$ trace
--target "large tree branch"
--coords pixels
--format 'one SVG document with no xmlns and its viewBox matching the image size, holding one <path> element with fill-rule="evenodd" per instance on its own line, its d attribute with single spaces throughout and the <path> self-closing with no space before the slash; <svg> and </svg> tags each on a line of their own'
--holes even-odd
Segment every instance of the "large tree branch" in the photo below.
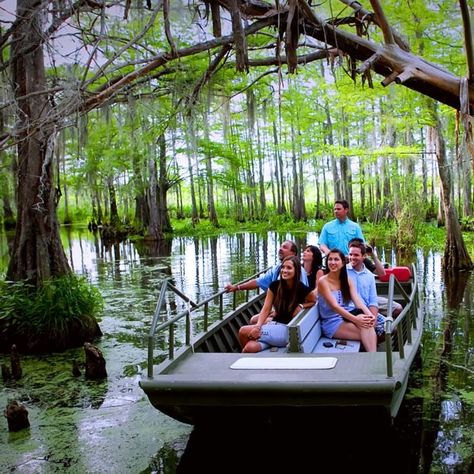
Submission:
<svg viewBox="0 0 474 474">
<path fill-rule="evenodd" d="M 466 55 L 468 67 L 468 78 L 470 83 L 472 84 L 474 80 L 474 54 L 473 47 L 472 28 L 471 24 L 469 8 L 467 4 L 466 0 L 459 0 L 462 15 L 464 31 L 464 38 Z"/>
<path fill-rule="evenodd" d="M 384 85 L 394 82 L 431 97 L 456 109 L 460 107 L 459 93 L 460 83 L 460 78 L 444 70 L 440 66 L 432 64 L 400 48 L 394 44 L 380 45 L 345 31 L 339 29 L 319 19 L 314 13 L 305 0 L 298 0 L 303 12 L 307 15 L 306 34 L 335 47 L 357 60 L 365 61 L 377 54 L 377 60 L 371 65 L 373 70 L 386 78 Z M 469 91 L 470 110 L 474 110 L 474 89 L 470 84 Z"/>
<path fill-rule="evenodd" d="M 81 104 L 79 111 L 84 112 L 92 109 L 100 105 L 106 100 L 110 98 L 122 88 L 129 85 L 137 79 L 146 75 L 170 61 L 174 59 L 169 53 L 161 53 L 150 60 L 145 66 L 108 83 L 90 94 L 93 94 Z M 234 35 L 228 35 L 185 48 L 179 49 L 177 52 L 178 57 L 182 58 L 222 46 L 234 42 Z M 253 34 L 262 29 L 275 24 L 277 20 L 275 16 L 270 17 L 254 22 L 250 26 L 243 30 L 245 36 Z"/>
<path fill-rule="evenodd" d="M 383 33 L 385 44 L 392 45 L 390 44 L 395 44 L 394 38 L 386 17 L 380 4 L 379 0 L 370 0 L 370 2 L 374 11 L 377 23 L 381 29 Z"/>
</svg>

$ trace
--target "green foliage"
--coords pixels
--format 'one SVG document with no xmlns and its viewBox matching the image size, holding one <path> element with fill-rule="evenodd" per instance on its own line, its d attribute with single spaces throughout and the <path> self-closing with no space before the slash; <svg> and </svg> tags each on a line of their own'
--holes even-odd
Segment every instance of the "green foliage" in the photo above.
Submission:
<svg viewBox="0 0 474 474">
<path fill-rule="evenodd" d="M 31 285 L 21 282 L 0 281 L 0 338 L 30 338 L 33 334 L 35 338 L 42 334 L 49 340 L 61 341 L 68 338 L 70 331 L 74 328 L 78 329 L 95 324 L 103 309 L 103 303 L 102 298 L 98 290 L 90 285 L 85 278 L 73 274 L 44 281 L 43 285 L 37 289 Z"/>
<path fill-rule="evenodd" d="M 460 390 L 460 394 L 459 394 L 463 401 L 465 403 L 469 405 L 474 406 L 474 391 L 472 391 Z"/>
</svg>

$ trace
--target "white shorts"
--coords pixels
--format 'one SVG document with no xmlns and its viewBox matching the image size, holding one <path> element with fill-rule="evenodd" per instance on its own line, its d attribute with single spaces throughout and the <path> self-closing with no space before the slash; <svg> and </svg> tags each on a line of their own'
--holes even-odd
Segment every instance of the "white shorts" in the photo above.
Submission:
<svg viewBox="0 0 474 474">
<path fill-rule="evenodd" d="M 281 323 L 272 321 L 265 324 L 261 327 L 261 335 L 258 341 L 263 349 L 260 350 L 264 350 L 270 347 L 284 347 L 288 344 L 289 336 L 288 325 Z"/>
</svg>

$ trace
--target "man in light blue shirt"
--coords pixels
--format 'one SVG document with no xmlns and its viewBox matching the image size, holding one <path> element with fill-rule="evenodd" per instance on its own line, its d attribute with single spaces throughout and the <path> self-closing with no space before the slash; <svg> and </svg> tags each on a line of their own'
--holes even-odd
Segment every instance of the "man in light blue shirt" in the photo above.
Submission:
<svg viewBox="0 0 474 474">
<path fill-rule="evenodd" d="M 336 200 L 334 207 L 335 219 L 329 222 L 324 225 L 318 240 L 320 245 L 321 250 L 326 256 L 330 250 L 335 248 L 341 250 L 346 256 L 349 252 L 348 244 L 351 239 L 357 237 L 365 241 L 360 225 L 348 218 L 349 208 L 349 203 L 345 200 Z"/>
<path fill-rule="evenodd" d="M 364 266 L 364 259 L 366 255 L 365 244 L 353 241 L 349 248 L 349 263 L 346 268 L 349 277 L 356 283 L 357 291 L 364 304 L 368 307 L 370 311 L 376 318 L 376 324 L 375 329 L 378 336 L 384 334 L 384 328 L 385 318 L 379 314 L 378 301 L 374 274 Z"/>
</svg>

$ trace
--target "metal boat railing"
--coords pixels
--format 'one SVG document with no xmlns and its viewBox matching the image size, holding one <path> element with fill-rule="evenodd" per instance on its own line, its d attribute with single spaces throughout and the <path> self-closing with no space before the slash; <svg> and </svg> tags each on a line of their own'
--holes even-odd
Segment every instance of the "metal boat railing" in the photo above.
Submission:
<svg viewBox="0 0 474 474">
<path fill-rule="evenodd" d="M 402 296 L 406 304 L 401 312 L 394 321 L 391 316 L 386 318 L 386 325 L 385 329 L 386 341 L 386 355 L 387 377 L 393 377 L 393 350 L 394 340 L 398 339 L 398 350 L 400 359 L 405 359 L 405 344 L 412 344 L 412 330 L 417 328 L 417 316 L 419 308 L 419 294 L 416 270 L 414 264 L 412 267 L 412 274 L 413 282 L 411 294 L 409 296 L 403 287 L 397 279 L 391 274 L 389 279 L 387 296 L 388 300 L 387 314 L 392 315 L 395 287 Z"/>
<path fill-rule="evenodd" d="M 150 329 L 148 336 L 148 365 L 147 372 L 148 378 L 153 378 L 154 349 L 155 335 L 161 331 L 168 329 L 168 355 L 169 359 L 174 359 L 175 348 L 174 333 L 176 324 L 185 317 L 185 345 L 191 345 L 191 330 L 192 326 L 191 313 L 196 311 L 202 309 L 203 313 L 204 332 L 207 330 L 209 321 L 209 305 L 217 300 L 219 309 L 218 314 L 219 319 L 222 319 L 224 315 L 224 296 L 229 294 L 227 291 L 223 290 L 198 303 L 194 302 L 177 288 L 167 279 L 162 282 Z M 170 319 L 158 325 L 159 319 L 165 303 L 165 298 L 167 291 L 172 291 L 181 298 L 188 304 L 188 308 Z M 238 283 L 240 285 L 255 278 L 269 270 L 269 267 Z M 235 309 L 237 305 L 237 295 L 234 291 L 232 301 L 232 309 Z M 249 301 L 250 290 L 244 291 L 244 301 Z"/>
</svg>

